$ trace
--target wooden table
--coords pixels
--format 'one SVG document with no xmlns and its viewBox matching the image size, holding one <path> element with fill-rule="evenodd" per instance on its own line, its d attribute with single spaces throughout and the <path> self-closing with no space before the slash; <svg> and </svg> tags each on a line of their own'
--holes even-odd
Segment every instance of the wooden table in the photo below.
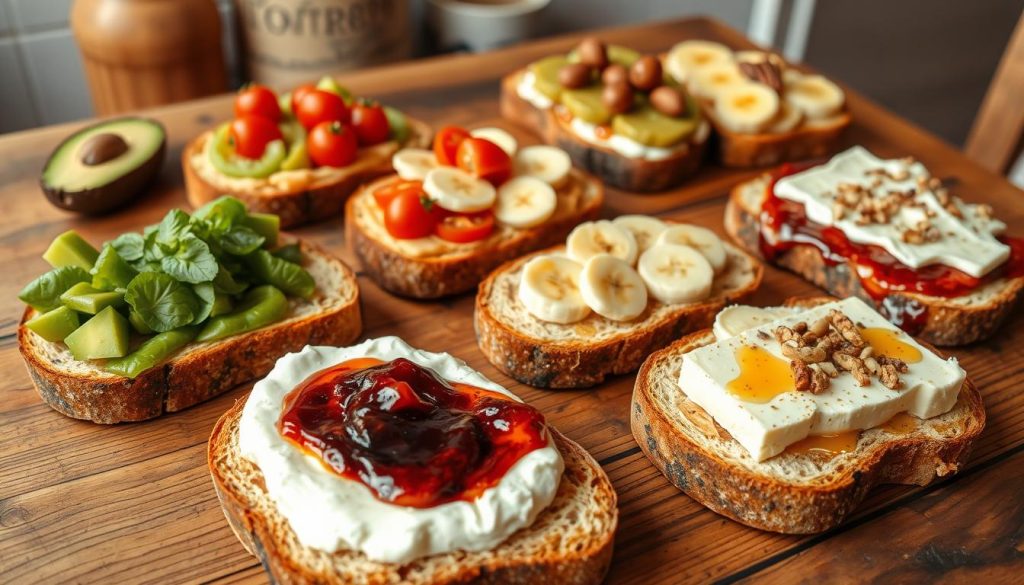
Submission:
<svg viewBox="0 0 1024 585">
<path fill-rule="evenodd" d="M 152 111 L 169 130 L 169 159 L 157 191 L 122 213 L 87 221 L 56 210 L 45 202 L 35 182 L 47 154 L 73 126 L 65 125 L 0 137 L 0 369 L 0 583 L 128 582 L 266 582 L 257 560 L 247 555 L 224 522 L 205 464 L 206 440 L 215 419 L 249 390 L 245 386 L 190 410 L 144 423 L 107 427 L 65 418 L 41 404 L 17 353 L 15 330 L 23 307 L 14 297 L 23 285 L 46 268 L 39 256 L 54 235 L 73 227 L 95 243 L 158 220 L 169 207 L 185 204 L 178 158 L 184 142 L 230 113 L 231 97 L 223 96 Z M 1018 314 L 989 342 L 954 351 L 984 394 L 989 422 L 967 471 L 926 488 L 888 486 L 875 492 L 848 523 L 831 533 L 809 537 L 783 536 L 747 528 L 708 511 L 671 486 L 641 454 L 630 433 L 627 413 L 634 378 L 623 375 L 593 390 L 545 392 L 511 382 L 485 361 L 474 343 L 471 296 L 421 303 L 395 299 L 361 276 L 367 336 L 398 334 L 417 347 L 451 352 L 538 406 L 559 429 L 586 447 L 605 467 L 619 493 L 621 517 L 609 583 L 778 582 L 836 580 L 931 581 L 1015 581 L 1024 565 L 1024 398 L 1019 395 L 1024 372 L 1024 320 Z M 343 81 L 359 94 L 375 95 L 435 124 L 474 123 L 497 116 L 498 77 L 538 57 L 570 48 L 579 37 L 560 37 L 483 55 L 445 57 L 345 75 Z M 958 194 L 991 203 L 1017 234 L 1024 233 L 1024 198 L 1012 185 L 969 161 L 953 148 L 851 91 L 848 98 L 856 122 L 848 141 L 862 143 L 882 155 L 914 154 L 943 177 L 956 177 Z M 656 197 L 611 193 L 608 212 L 655 212 L 721 229 L 723 197 L 729 186 L 751 174 L 709 167 L 683 189 Z M 739 48 L 751 46 L 741 35 L 715 22 L 699 19 L 601 31 L 602 37 L 647 51 L 661 51 L 686 38 L 713 38 Z M 757 303 L 774 304 L 791 295 L 818 292 L 802 280 L 769 267 Z M 298 231 L 321 242 L 350 262 L 353 258 L 343 245 L 340 219 Z"/>
</svg>

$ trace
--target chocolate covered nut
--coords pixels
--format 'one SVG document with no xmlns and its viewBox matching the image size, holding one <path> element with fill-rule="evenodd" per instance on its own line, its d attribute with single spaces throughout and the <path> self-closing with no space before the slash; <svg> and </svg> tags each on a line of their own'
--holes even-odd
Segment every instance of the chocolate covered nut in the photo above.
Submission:
<svg viewBox="0 0 1024 585">
<path fill-rule="evenodd" d="M 574 63 L 563 66 L 559 71 L 558 78 L 560 84 L 564 87 L 572 89 L 579 88 L 588 85 L 591 80 L 591 67 L 582 63 Z"/>
<path fill-rule="evenodd" d="M 609 64 L 606 45 L 601 41 L 594 37 L 588 37 L 581 42 L 577 49 L 581 63 L 597 69 L 599 71 L 604 69 Z"/>
<path fill-rule="evenodd" d="M 666 116 L 677 117 L 685 113 L 686 109 L 686 103 L 682 92 L 675 88 L 667 86 L 661 86 L 654 89 L 650 94 L 650 103 L 655 109 Z"/>
<path fill-rule="evenodd" d="M 606 85 L 602 91 L 602 103 L 609 111 L 616 114 L 626 112 L 632 107 L 633 101 L 633 92 L 629 84 L 625 83 L 612 84 Z"/>
<path fill-rule="evenodd" d="M 637 89 L 643 91 L 649 91 L 662 84 L 662 70 L 660 61 L 654 56 L 648 55 L 642 57 L 635 62 L 630 69 L 629 74 L 629 82 Z"/>
<path fill-rule="evenodd" d="M 608 85 L 626 83 L 629 81 L 629 73 L 625 66 L 618 64 L 610 64 L 603 70 L 601 79 L 604 84 Z"/>
</svg>

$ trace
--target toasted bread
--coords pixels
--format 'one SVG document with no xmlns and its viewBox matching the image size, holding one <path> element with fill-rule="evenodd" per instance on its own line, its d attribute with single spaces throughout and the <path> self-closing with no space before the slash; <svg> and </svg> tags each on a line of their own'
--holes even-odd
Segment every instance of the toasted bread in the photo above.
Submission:
<svg viewBox="0 0 1024 585">
<path fill-rule="evenodd" d="M 798 161 L 828 156 L 838 151 L 842 144 L 842 135 L 851 123 L 851 115 L 845 111 L 841 112 L 830 118 L 813 123 L 805 123 L 787 132 L 756 134 L 737 133 L 727 129 L 716 121 L 710 108 L 705 104 L 704 110 L 715 131 L 714 146 L 718 160 L 723 166 L 737 168 L 761 167 L 775 165 L 788 161 Z"/>
<path fill-rule="evenodd" d="M 918 330 L 909 331 L 916 337 L 938 346 L 952 346 L 963 345 L 987 338 L 997 329 L 1016 306 L 1024 291 L 1024 277 L 1000 278 L 984 284 L 974 292 L 966 296 L 946 298 L 908 292 L 891 293 L 887 301 L 892 306 L 901 306 L 910 303 L 917 303 L 926 309 L 926 317 Z M 864 289 L 858 276 L 848 263 L 829 264 L 816 249 L 810 246 L 797 246 L 780 254 L 774 259 L 774 263 L 799 275 L 837 297 L 857 296 L 878 308 L 878 304 Z M 751 253 L 760 255 L 760 212 L 762 203 L 767 193 L 768 177 L 764 176 L 740 184 L 733 189 L 727 203 L 724 222 L 726 230 L 733 239 Z"/>
<path fill-rule="evenodd" d="M 604 188 L 598 181 L 574 169 L 570 175 L 571 186 L 560 188 L 558 200 L 558 206 L 553 216 L 542 224 L 522 230 L 499 225 L 487 239 L 467 244 L 448 244 L 438 241 L 431 244 L 421 244 L 414 241 L 398 241 L 388 235 L 383 225 L 382 214 L 373 197 L 373 192 L 399 180 L 397 175 L 380 179 L 361 188 L 347 203 L 345 218 L 345 233 L 350 247 L 361 262 L 363 270 L 384 289 L 399 295 L 421 299 L 431 299 L 465 292 L 474 289 L 486 275 L 503 262 L 563 240 L 576 225 L 582 222 L 597 219 L 604 199 Z M 431 254 L 417 255 L 412 252 L 422 245 L 430 246 Z"/>
<path fill-rule="evenodd" d="M 890 483 L 925 485 L 936 478 L 956 473 L 966 462 L 973 442 L 980 434 L 986 421 L 980 394 L 969 379 L 964 382 L 955 405 L 948 413 L 922 421 L 907 434 L 876 427 L 862 432 L 855 451 L 829 457 L 825 455 L 783 453 L 761 462 L 755 461 L 709 414 L 687 398 L 678 385 L 683 354 L 714 341 L 713 332 L 706 330 L 689 335 L 650 356 L 638 374 L 631 404 L 631 427 L 635 439 L 650 460 L 677 487 L 713 511 L 747 525 L 769 531 L 796 534 L 814 533 L 832 529 L 848 517 L 875 485 Z M 789 306 L 808 306 L 835 300 L 820 297 L 788 301 Z"/>
<path fill-rule="evenodd" d="M 530 314 L 518 299 L 517 293 L 522 267 L 534 256 L 562 250 L 560 246 L 509 262 L 494 271 L 479 287 L 474 314 L 474 320 L 479 348 L 495 367 L 520 382 L 537 388 L 585 388 L 601 383 L 607 376 L 635 371 L 649 354 L 688 333 L 709 327 L 720 310 L 729 303 L 740 301 L 753 293 L 760 285 L 763 269 L 759 261 L 724 241 L 730 261 L 724 273 L 716 276 L 710 298 L 699 303 L 666 305 L 651 300 L 645 312 L 632 321 L 618 322 L 593 314 L 579 322 L 566 325 L 541 321 Z"/>
<path fill-rule="evenodd" d="M 144 420 L 181 410 L 220 394 L 242 383 L 266 375 L 280 356 L 310 344 L 348 344 L 358 338 L 362 327 L 357 284 L 353 273 L 346 265 L 317 246 L 303 241 L 304 265 L 316 281 L 317 293 L 311 301 L 292 299 L 290 317 L 265 328 L 217 341 L 190 344 L 165 363 L 145 371 L 133 379 L 107 373 L 96 364 L 75 360 L 64 344 L 47 341 L 23 325 L 36 313 L 30 308 L 26 309 L 18 332 L 19 348 L 41 398 L 54 409 L 68 416 L 106 424 Z"/>
<path fill-rule="evenodd" d="M 206 162 L 206 146 L 213 134 L 212 130 L 205 132 L 187 144 L 182 153 L 182 164 L 189 203 L 196 208 L 225 194 L 231 195 L 244 202 L 250 211 L 279 215 L 282 228 L 322 221 L 340 214 L 349 195 L 363 183 L 392 172 L 391 157 L 401 147 L 428 147 L 432 138 L 432 129 L 423 122 L 407 117 L 410 130 L 409 138 L 402 144 L 391 141 L 360 149 L 357 160 L 347 167 L 338 169 L 323 167 L 316 169 L 278 173 L 269 179 L 233 179 L 224 176 Z M 309 175 L 296 181 L 299 173 Z"/>
<path fill-rule="evenodd" d="M 542 511 L 531 526 L 517 532 L 495 549 L 481 552 L 456 552 L 427 557 L 402 565 L 374 562 L 358 551 L 345 550 L 330 553 L 303 546 L 266 492 L 261 471 L 238 453 L 238 425 L 244 402 L 240 401 L 217 422 L 209 441 L 208 460 L 213 482 L 229 524 L 247 551 L 258 557 L 274 583 L 371 584 L 395 583 L 418 584 L 476 583 L 498 585 L 533 583 L 584 585 L 600 583 L 609 567 L 617 521 L 616 494 L 610 481 L 602 469 L 584 449 L 552 429 L 552 434 L 565 462 L 565 469 L 554 502 Z"/>
<path fill-rule="evenodd" d="M 575 165 L 594 174 L 607 184 L 629 191 L 640 192 L 651 192 L 662 191 L 678 185 L 696 172 L 701 163 L 710 128 L 704 123 L 690 140 L 675 146 L 670 156 L 659 159 L 630 158 L 604 146 L 585 141 L 570 130 L 568 123 L 556 116 L 552 108 L 539 109 L 519 96 L 517 88 L 526 70 L 519 70 L 503 78 L 501 86 L 500 108 L 503 116 L 533 131 L 550 144 L 560 147 L 569 153 Z"/>
</svg>

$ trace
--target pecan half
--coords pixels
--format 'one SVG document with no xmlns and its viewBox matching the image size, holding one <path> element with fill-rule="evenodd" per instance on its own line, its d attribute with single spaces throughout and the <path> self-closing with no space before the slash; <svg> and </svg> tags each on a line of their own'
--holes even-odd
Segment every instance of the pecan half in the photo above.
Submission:
<svg viewBox="0 0 1024 585">
<path fill-rule="evenodd" d="M 752 80 L 768 86 L 778 94 L 782 95 L 783 85 L 780 67 L 770 59 L 758 62 L 740 62 L 739 69 L 742 74 Z"/>
</svg>

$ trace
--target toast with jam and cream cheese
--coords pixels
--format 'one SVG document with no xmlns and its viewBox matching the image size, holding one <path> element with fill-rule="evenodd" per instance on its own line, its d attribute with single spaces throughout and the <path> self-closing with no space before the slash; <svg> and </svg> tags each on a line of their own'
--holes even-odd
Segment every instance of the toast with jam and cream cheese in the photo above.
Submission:
<svg viewBox="0 0 1024 585">
<path fill-rule="evenodd" d="M 964 380 L 951 410 L 925 420 L 906 415 L 907 425 L 884 425 L 859 432 L 853 449 L 816 453 L 811 450 L 789 451 L 759 461 L 680 388 L 688 381 L 679 377 L 684 355 L 717 341 L 712 329 L 686 336 L 648 358 L 638 374 L 631 406 L 631 431 L 646 455 L 675 486 L 717 513 L 758 529 L 795 534 L 817 533 L 833 528 L 849 517 L 874 486 L 886 483 L 923 485 L 961 470 L 985 424 L 985 413 L 980 394 L 969 379 Z M 835 300 L 826 296 L 789 300 L 785 306 L 806 310 Z"/>
</svg>

